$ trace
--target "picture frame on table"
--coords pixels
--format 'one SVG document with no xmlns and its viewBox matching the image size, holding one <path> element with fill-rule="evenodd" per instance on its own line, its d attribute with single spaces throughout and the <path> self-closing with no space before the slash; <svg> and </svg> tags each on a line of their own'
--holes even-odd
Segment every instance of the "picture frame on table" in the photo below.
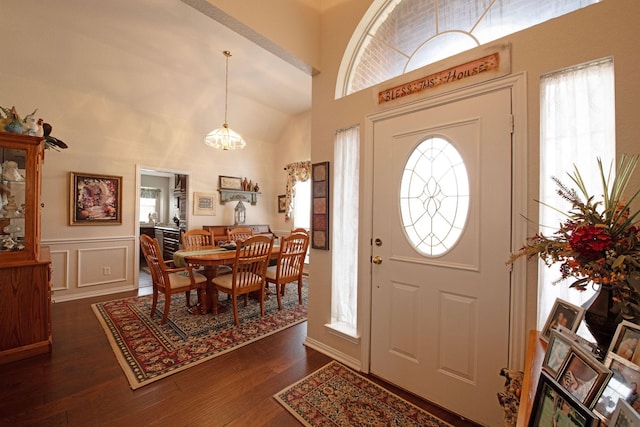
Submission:
<svg viewBox="0 0 640 427">
<path fill-rule="evenodd" d="M 91 173 L 70 172 L 70 194 L 69 225 L 122 225 L 122 176 L 116 176 Z"/>
<path fill-rule="evenodd" d="M 570 349 L 561 368 L 558 372 L 556 379 L 558 383 L 583 404 L 588 407 L 592 406 L 606 382 L 608 381 L 612 374 L 611 370 L 598 360 L 592 355 L 574 345 Z"/>
<path fill-rule="evenodd" d="M 611 370 L 612 375 L 603 387 L 593 406 L 594 413 L 607 423 L 611 421 L 618 401 L 623 400 L 631 404 L 632 408 L 640 406 L 640 401 L 638 389 L 638 385 L 640 385 L 640 367 L 614 353 L 609 353 L 605 361 L 604 365 Z"/>
<path fill-rule="evenodd" d="M 611 418 L 609 425 L 609 427 L 636 427 L 640 426 L 640 416 L 636 410 L 627 402 L 623 400 L 618 400 L 618 402 Z"/>
<path fill-rule="evenodd" d="M 242 178 L 240 177 L 223 176 L 219 176 L 219 190 L 228 190 L 243 191 Z"/>
<path fill-rule="evenodd" d="M 545 341 L 548 342 L 550 335 L 550 331 L 558 326 L 563 326 L 575 333 L 584 316 L 585 309 L 576 305 L 572 304 L 557 297 L 548 316 L 544 327 L 541 334 L 541 338 Z"/>
<path fill-rule="evenodd" d="M 286 213 L 286 207 L 287 209 L 286 202 L 286 195 L 278 195 L 278 213 Z"/>
<path fill-rule="evenodd" d="M 618 325 L 611 343 L 609 347 L 608 352 L 616 354 L 623 358 L 631 361 L 637 365 L 640 365 L 640 346 L 638 345 L 640 342 L 640 326 L 627 320 L 622 320 Z"/>
<path fill-rule="evenodd" d="M 550 336 L 544 358 L 542 364 L 542 369 L 549 373 L 553 378 L 557 377 L 559 371 L 562 367 L 571 348 L 574 343 L 569 336 L 562 333 L 558 330 L 552 330 Z"/>
<path fill-rule="evenodd" d="M 202 216 L 212 215 L 216 215 L 216 193 L 193 192 L 193 215 Z"/>
<path fill-rule="evenodd" d="M 532 407 L 531 416 L 529 420 L 528 427 L 545 427 L 555 425 L 570 425 L 580 427 L 596 427 L 600 421 L 597 415 L 567 392 L 553 377 L 546 372 L 542 371 L 540 375 Z"/>
</svg>

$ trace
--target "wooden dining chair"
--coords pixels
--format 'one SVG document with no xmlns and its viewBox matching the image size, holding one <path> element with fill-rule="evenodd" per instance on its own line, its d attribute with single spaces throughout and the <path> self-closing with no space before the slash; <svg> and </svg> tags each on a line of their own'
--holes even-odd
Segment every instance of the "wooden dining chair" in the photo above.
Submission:
<svg viewBox="0 0 640 427">
<path fill-rule="evenodd" d="M 211 246 L 215 245 L 214 239 L 213 232 L 202 229 L 194 229 L 183 232 L 181 238 L 184 251 L 185 250 L 192 250 L 196 247 Z"/>
<path fill-rule="evenodd" d="M 275 284 L 279 311 L 282 309 L 281 295 L 284 295 L 286 284 L 296 282 L 297 280 L 298 290 L 299 304 L 302 304 L 303 271 L 305 258 L 309 242 L 309 235 L 305 232 L 293 232 L 289 235 L 281 238 L 280 249 L 276 265 L 268 267 L 266 275 L 266 282 L 267 288 L 271 282 Z"/>
<path fill-rule="evenodd" d="M 238 304 L 237 300 L 239 295 L 244 295 L 244 306 L 247 306 L 249 293 L 255 292 L 259 298 L 261 316 L 264 316 L 264 294 L 265 278 L 268 261 L 270 257 L 273 245 L 273 236 L 258 235 L 249 237 L 242 241 L 237 242 L 235 258 L 232 273 L 227 275 L 219 276 L 212 279 L 212 284 L 217 291 L 226 293 L 231 297 L 233 307 L 235 324 L 239 326 Z M 217 304 L 217 292 L 214 295 L 214 304 Z"/>
<path fill-rule="evenodd" d="M 227 236 L 228 240 L 236 242 L 240 240 L 244 240 L 249 237 L 253 236 L 253 230 L 249 228 L 237 227 L 238 228 L 228 229 L 227 232 Z"/>
<path fill-rule="evenodd" d="M 188 308 L 190 304 L 189 298 L 190 291 L 194 289 L 198 291 L 198 300 L 200 301 L 206 286 L 206 277 L 200 273 L 194 272 L 190 266 L 179 268 L 173 267 L 173 261 L 164 261 L 157 239 L 151 237 L 146 235 L 141 235 L 140 240 L 141 248 L 151 273 L 153 288 L 153 300 L 151 310 L 151 318 L 154 314 L 156 309 L 159 292 L 164 294 L 165 301 L 163 315 L 161 324 L 165 324 L 168 316 L 172 295 L 184 292 L 186 305 Z"/>
</svg>

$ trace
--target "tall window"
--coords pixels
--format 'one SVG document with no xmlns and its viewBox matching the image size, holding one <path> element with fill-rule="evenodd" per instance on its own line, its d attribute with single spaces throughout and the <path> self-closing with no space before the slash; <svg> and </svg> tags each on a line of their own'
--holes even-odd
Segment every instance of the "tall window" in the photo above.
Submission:
<svg viewBox="0 0 640 427">
<path fill-rule="evenodd" d="M 615 117 L 613 60 L 608 58 L 545 75 L 541 77 L 540 150 L 540 201 L 566 212 L 570 208 L 569 203 L 556 194 L 557 185 L 550 179 L 555 176 L 571 188 L 572 184 L 566 173 L 572 172 L 574 165 L 579 169 L 591 194 L 600 194 L 602 186 L 597 171 L 597 159 L 601 158 L 606 169 L 615 158 Z M 572 279 L 555 284 L 561 276 L 557 265 L 550 268 L 539 262 L 539 295 L 538 328 L 542 328 L 556 298 L 561 298 L 579 306 L 593 294 L 592 289 L 582 293 L 568 287 Z M 540 231 L 546 234 L 552 234 L 564 219 L 559 213 L 541 204 L 539 213 L 541 226 Z"/>
<path fill-rule="evenodd" d="M 332 203 L 333 220 L 332 233 L 332 305 L 331 314 L 332 326 L 354 336 L 356 335 L 357 327 L 358 241 L 360 145 L 359 127 L 356 126 L 336 132 L 334 148 L 333 198 Z"/>
<path fill-rule="evenodd" d="M 335 98 L 338 98 L 375 85 L 386 80 L 492 41 L 600 1 L 596 0 L 465 0 L 374 0 L 353 35 L 344 55 L 337 82 Z"/>
</svg>

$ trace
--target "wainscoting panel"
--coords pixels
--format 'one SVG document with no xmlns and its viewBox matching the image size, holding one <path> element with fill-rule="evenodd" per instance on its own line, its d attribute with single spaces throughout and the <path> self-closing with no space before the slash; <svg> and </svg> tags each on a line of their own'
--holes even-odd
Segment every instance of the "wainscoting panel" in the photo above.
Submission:
<svg viewBox="0 0 640 427">
<path fill-rule="evenodd" d="M 123 282 L 127 280 L 127 270 L 128 248 L 125 246 L 78 250 L 78 287 L 92 286 L 118 282 Z"/>
<path fill-rule="evenodd" d="M 137 275 L 135 269 L 135 260 L 137 244 L 136 236 L 111 236 L 107 237 L 76 238 L 49 240 L 43 240 L 41 245 L 49 247 L 52 255 L 52 269 L 53 301 L 58 302 L 130 291 L 137 289 Z"/>
<path fill-rule="evenodd" d="M 52 289 L 54 292 L 69 289 L 70 284 L 69 281 L 69 260 L 70 252 L 67 250 L 51 250 L 52 270 Z"/>
</svg>

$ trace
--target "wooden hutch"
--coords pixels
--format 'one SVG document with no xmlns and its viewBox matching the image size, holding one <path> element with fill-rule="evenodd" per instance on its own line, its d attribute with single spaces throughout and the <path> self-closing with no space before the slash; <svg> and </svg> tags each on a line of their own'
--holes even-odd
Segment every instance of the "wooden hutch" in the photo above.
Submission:
<svg viewBox="0 0 640 427">
<path fill-rule="evenodd" d="M 17 360 L 51 351 L 51 262 L 48 248 L 40 246 L 41 233 L 40 218 L 41 170 L 44 158 L 44 142 L 43 138 L 0 132 L 0 162 L 2 169 L 0 176 L 0 349 L 0 364 Z"/>
</svg>

